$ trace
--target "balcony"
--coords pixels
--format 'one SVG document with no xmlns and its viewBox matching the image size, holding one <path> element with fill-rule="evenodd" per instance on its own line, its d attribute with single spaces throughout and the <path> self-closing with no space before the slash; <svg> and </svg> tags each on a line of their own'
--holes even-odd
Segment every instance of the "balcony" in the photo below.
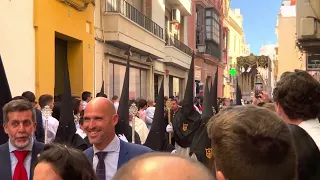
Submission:
<svg viewBox="0 0 320 180">
<path fill-rule="evenodd" d="M 166 0 L 166 3 L 170 4 L 173 8 L 178 8 L 183 16 L 190 16 L 192 15 L 191 8 L 192 3 L 191 0 Z"/>
<path fill-rule="evenodd" d="M 104 35 L 107 42 L 123 48 L 127 47 L 129 45 L 133 47 L 136 51 L 140 51 L 140 53 L 145 54 L 149 53 L 153 55 L 157 58 L 164 58 L 164 47 L 165 43 L 163 35 L 163 28 L 161 27 L 125 0 L 108 0 L 106 9 L 103 20 L 104 26 Z"/>
<path fill-rule="evenodd" d="M 192 51 L 188 46 L 183 43 L 173 36 L 166 34 L 165 38 L 166 42 L 165 51 L 166 57 L 164 60 L 165 63 L 180 67 L 185 69 L 189 69 L 191 61 Z"/>
</svg>

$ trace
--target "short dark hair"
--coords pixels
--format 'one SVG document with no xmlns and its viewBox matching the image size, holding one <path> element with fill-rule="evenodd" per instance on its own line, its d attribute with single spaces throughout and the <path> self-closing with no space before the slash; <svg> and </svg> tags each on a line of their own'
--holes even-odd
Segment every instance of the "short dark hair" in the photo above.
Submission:
<svg viewBox="0 0 320 180">
<path fill-rule="evenodd" d="M 36 98 L 34 93 L 30 91 L 26 91 L 22 93 L 22 96 L 28 99 L 31 103 L 35 103 Z"/>
<path fill-rule="evenodd" d="M 50 143 L 52 144 L 46 144 L 43 151 L 38 158 L 37 164 L 43 162 L 48 163 L 52 165 L 55 172 L 63 179 L 67 179 L 88 180 L 97 180 L 97 178 L 92 167 L 92 166 L 86 156 L 80 151 L 76 149 L 70 148 L 60 144 Z"/>
<path fill-rule="evenodd" d="M 8 113 L 12 112 L 16 112 L 29 111 L 29 109 L 32 113 L 32 120 L 35 124 L 36 120 L 36 118 L 35 109 L 31 103 L 31 102 L 28 101 L 23 99 L 19 99 L 17 100 L 13 100 L 7 103 L 3 108 L 3 124 L 7 124 L 9 120 Z"/>
<path fill-rule="evenodd" d="M 292 180 L 296 178 L 297 161 L 294 147 L 289 129 L 285 122 L 276 114 L 267 109 L 252 105 L 246 106 L 235 106 L 219 112 L 216 116 L 212 117 L 207 125 L 208 129 L 208 134 L 211 139 L 213 157 L 216 170 L 222 172 L 227 179 L 238 180 L 246 179 L 247 180 Z"/>
<path fill-rule="evenodd" d="M 53 102 L 54 99 L 52 95 L 46 94 L 42 95 L 39 97 L 39 104 L 42 110 L 45 106 L 46 106 Z"/>
<path fill-rule="evenodd" d="M 314 119 L 318 117 L 320 110 L 320 83 L 312 77 L 309 73 L 303 71 L 301 72 L 294 72 L 287 76 L 283 78 L 279 81 L 274 89 L 273 94 L 273 98 L 275 102 L 281 106 L 284 112 L 290 120 L 295 120 L 300 119 L 305 120 Z"/>
<path fill-rule="evenodd" d="M 113 101 L 117 100 L 119 97 L 116 95 L 115 94 L 112 98 Z"/>
<path fill-rule="evenodd" d="M 294 72 L 285 71 L 287 72 L 283 72 L 280 77 L 280 80 L 283 79 L 283 78 L 288 76 L 292 73 Z"/>
<path fill-rule="evenodd" d="M 81 112 L 79 112 L 80 103 L 81 105 L 81 100 L 76 98 L 74 98 L 73 100 L 72 98 L 73 111 L 75 115 Z"/>
<path fill-rule="evenodd" d="M 98 94 L 97 92 L 96 97 L 103 97 L 107 98 L 109 97 L 105 94 L 102 94 L 102 96 L 99 92 Z"/>
<path fill-rule="evenodd" d="M 144 107 L 147 106 L 147 101 L 144 99 L 140 99 L 138 102 L 138 106 L 139 110 Z"/>
<path fill-rule="evenodd" d="M 29 102 L 30 101 L 26 98 L 22 96 L 16 96 L 12 98 L 12 100 L 16 100 L 20 99 L 25 100 Z"/>
<path fill-rule="evenodd" d="M 90 97 L 92 93 L 87 91 L 84 91 L 82 94 L 82 100 L 85 101 Z"/>
</svg>

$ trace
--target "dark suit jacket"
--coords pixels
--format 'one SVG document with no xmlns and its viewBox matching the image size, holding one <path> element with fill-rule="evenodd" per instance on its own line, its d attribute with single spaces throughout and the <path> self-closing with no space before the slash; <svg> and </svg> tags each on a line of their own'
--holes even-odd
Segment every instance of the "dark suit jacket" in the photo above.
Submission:
<svg viewBox="0 0 320 180">
<path fill-rule="evenodd" d="M 125 142 L 121 140 L 120 141 L 120 149 L 118 163 L 118 168 L 117 166 L 118 170 L 120 167 L 131 159 L 135 157 L 152 151 L 150 148 L 143 146 L 135 144 Z M 84 151 L 84 153 L 88 158 L 91 164 L 93 164 L 93 162 L 94 152 L 93 147 L 91 147 Z"/>
<path fill-rule="evenodd" d="M 36 108 L 35 107 L 36 115 L 36 123 L 37 121 L 35 136 L 36 136 L 36 140 L 39 142 L 45 143 L 44 142 L 45 134 L 44 132 L 42 114 L 40 110 Z"/>
<path fill-rule="evenodd" d="M 0 177 L 1 175 L 0 179 L 3 180 L 12 180 L 12 173 L 14 172 L 11 172 L 11 163 L 10 159 L 9 146 L 8 141 L 7 143 L 0 145 Z M 32 156 L 30 170 L 30 179 L 28 180 L 32 180 L 33 178 L 33 174 L 37 158 L 37 155 L 43 151 L 44 145 L 45 144 L 35 141 L 32 149 Z"/>
</svg>

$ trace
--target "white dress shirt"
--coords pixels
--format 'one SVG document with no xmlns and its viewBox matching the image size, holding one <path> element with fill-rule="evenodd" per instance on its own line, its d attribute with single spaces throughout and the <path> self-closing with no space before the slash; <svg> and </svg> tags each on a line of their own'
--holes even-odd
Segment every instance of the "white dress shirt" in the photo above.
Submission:
<svg viewBox="0 0 320 180">
<path fill-rule="evenodd" d="M 77 128 L 76 134 L 77 134 L 83 138 L 83 139 L 87 137 L 86 133 L 80 128 L 78 130 Z"/>
<path fill-rule="evenodd" d="M 83 110 L 86 108 L 87 104 L 87 102 L 86 101 L 82 101 L 83 105 Z"/>
<path fill-rule="evenodd" d="M 26 148 L 22 149 L 23 150 L 29 151 L 28 155 L 27 156 L 24 161 L 24 166 L 26 169 L 28 177 L 29 180 L 30 178 L 30 172 L 31 164 L 32 154 L 32 150 L 34 142 L 33 138 L 31 138 L 31 142 L 29 144 Z M 18 160 L 14 154 L 14 151 L 19 150 L 11 144 L 10 139 L 9 141 L 9 145 L 10 159 L 11 165 L 12 179 L 14 175 L 14 171 L 16 166 L 18 162 Z"/>
<path fill-rule="evenodd" d="M 320 124 L 318 118 L 314 119 L 312 119 L 304 121 L 303 121 L 298 125 L 302 128 L 310 135 L 318 147 L 320 151 Z"/>
<path fill-rule="evenodd" d="M 119 156 L 120 150 L 120 142 L 119 138 L 115 135 L 114 134 L 114 138 L 106 148 L 101 151 L 104 152 L 108 152 L 106 156 L 104 161 L 106 170 L 106 180 L 112 180 L 112 179 L 115 174 L 117 170 Z M 95 172 L 99 160 L 96 154 L 98 152 L 100 152 L 100 150 L 96 149 L 94 145 L 93 146 L 94 153 L 93 162 L 93 168 Z"/>
<path fill-rule="evenodd" d="M 49 116 L 48 119 L 48 130 L 47 135 L 48 143 L 53 142 L 56 136 L 57 130 L 59 125 L 59 121 L 53 117 L 51 116 Z M 45 122 L 46 120 L 44 116 L 42 118 L 43 122 L 43 126 L 44 130 L 46 130 L 45 127 Z"/>
</svg>

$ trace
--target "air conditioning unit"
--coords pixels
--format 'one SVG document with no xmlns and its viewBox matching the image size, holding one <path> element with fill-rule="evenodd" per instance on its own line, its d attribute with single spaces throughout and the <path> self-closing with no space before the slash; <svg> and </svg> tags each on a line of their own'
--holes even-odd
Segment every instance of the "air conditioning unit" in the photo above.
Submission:
<svg viewBox="0 0 320 180">
<path fill-rule="evenodd" d="M 320 1 L 318 0 L 309 0 L 307 1 L 303 0 L 299 0 L 297 1 L 296 2 L 296 17 L 297 25 L 296 23 L 297 31 L 297 37 L 298 41 L 312 40 L 319 39 L 320 39 L 320 25 L 319 21 L 320 17 Z"/>
<path fill-rule="evenodd" d="M 172 19 L 171 23 L 180 23 L 181 21 L 181 17 L 180 10 L 176 8 L 173 8 L 171 14 L 172 12 Z"/>
</svg>

